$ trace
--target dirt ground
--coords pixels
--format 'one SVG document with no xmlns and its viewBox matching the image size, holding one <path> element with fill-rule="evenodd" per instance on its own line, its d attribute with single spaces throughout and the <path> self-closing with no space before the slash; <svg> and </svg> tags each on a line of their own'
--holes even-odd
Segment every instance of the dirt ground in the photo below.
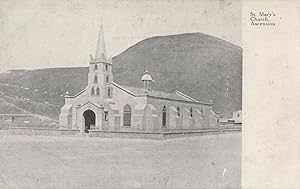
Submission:
<svg viewBox="0 0 300 189">
<path fill-rule="evenodd" d="M 238 188 L 240 184 L 241 160 L 241 133 L 232 133 L 230 134 L 199 136 L 182 138 L 170 139 L 162 141 L 154 140 L 132 139 L 74 137 L 59 136 L 61 137 L 47 136 L 0 136 L 0 189 L 12 188 L 25 189 L 29 188 L 40 189 L 71 189 L 126 188 L 221 188 Z"/>
</svg>

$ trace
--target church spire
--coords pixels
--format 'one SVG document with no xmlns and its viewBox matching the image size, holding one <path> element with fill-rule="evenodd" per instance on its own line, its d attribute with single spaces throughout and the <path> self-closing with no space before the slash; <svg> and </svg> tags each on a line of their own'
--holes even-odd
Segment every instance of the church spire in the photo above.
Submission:
<svg viewBox="0 0 300 189">
<path fill-rule="evenodd" d="M 100 31 L 99 29 L 98 39 L 97 46 L 95 54 L 95 59 L 101 60 L 103 61 L 107 60 L 107 58 L 105 44 L 103 30 L 103 26 L 102 19 L 101 17 Z"/>
</svg>

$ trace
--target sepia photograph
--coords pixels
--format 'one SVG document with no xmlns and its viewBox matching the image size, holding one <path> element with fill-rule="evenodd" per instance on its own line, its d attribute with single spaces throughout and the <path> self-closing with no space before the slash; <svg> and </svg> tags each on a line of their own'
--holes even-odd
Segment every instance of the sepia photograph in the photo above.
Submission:
<svg viewBox="0 0 300 189">
<path fill-rule="evenodd" d="M 111 0 L 74 0 L 30 0 L 26 1 L 4 0 L 0 2 L 0 127 L 0 189 L 58 189 L 139 188 L 143 189 L 176 188 L 234 189 L 241 188 L 242 144 L 242 71 L 243 67 L 242 32 L 242 13 L 241 0 Z"/>
</svg>

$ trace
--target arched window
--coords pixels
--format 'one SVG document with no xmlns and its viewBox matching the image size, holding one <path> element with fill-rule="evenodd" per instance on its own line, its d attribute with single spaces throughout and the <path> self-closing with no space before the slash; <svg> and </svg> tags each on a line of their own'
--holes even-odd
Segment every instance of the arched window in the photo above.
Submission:
<svg viewBox="0 0 300 189">
<path fill-rule="evenodd" d="M 108 121 L 108 112 L 106 110 L 104 113 L 104 117 L 105 121 Z"/>
<path fill-rule="evenodd" d="M 96 90 L 96 95 L 99 96 L 100 94 L 100 90 L 98 86 Z"/>
<path fill-rule="evenodd" d="M 108 88 L 108 97 L 112 96 L 111 95 L 111 90 L 112 89 Z"/>
<path fill-rule="evenodd" d="M 162 126 L 165 127 L 166 127 L 166 122 L 167 110 L 165 106 L 164 106 L 162 110 Z"/>
<path fill-rule="evenodd" d="M 128 104 L 124 106 L 123 113 L 123 125 L 129 127 L 131 126 L 131 108 Z"/>
<path fill-rule="evenodd" d="M 177 113 L 180 118 L 180 107 L 178 105 L 177 109 Z"/>
<path fill-rule="evenodd" d="M 95 93 L 94 87 L 92 87 L 91 91 L 91 95 L 94 95 Z"/>
<path fill-rule="evenodd" d="M 190 111 L 190 117 L 193 117 L 193 111 L 191 107 L 189 111 Z"/>
<path fill-rule="evenodd" d="M 108 71 L 108 65 L 105 65 L 105 70 Z"/>
<path fill-rule="evenodd" d="M 98 79 L 96 75 L 94 77 L 94 83 L 97 83 L 98 81 Z"/>
<path fill-rule="evenodd" d="M 107 75 L 106 79 L 106 82 L 109 82 L 109 77 Z"/>
<path fill-rule="evenodd" d="M 94 69 L 95 70 L 99 69 L 98 68 L 96 63 Z"/>
<path fill-rule="evenodd" d="M 204 113 L 203 112 L 203 108 L 202 107 L 200 113 L 201 111 L 201 115 L 202 117 Z"/>
</svg>

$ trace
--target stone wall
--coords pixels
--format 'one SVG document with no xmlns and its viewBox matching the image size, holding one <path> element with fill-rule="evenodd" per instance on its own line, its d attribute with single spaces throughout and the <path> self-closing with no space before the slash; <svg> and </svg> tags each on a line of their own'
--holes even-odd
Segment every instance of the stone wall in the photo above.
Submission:
<svg viewBox="0 0 300 189">
<path fill-rule="evenodd" d="M 158 117 L 158 125 L 162 127 L 162 110 L 164 106 L 167 108 L 167 123 L 166 127 L 169 129 L 194 129 L 209 128 L 213 128 L 217 127 L 217 120 L 216 116 L 212 110 L 212 106 L 204 104 L 198 104 L 189 102 L 177 101 L 159 98 L 152 97 L 148 97 L 147 102 L 148 104 L 152 104 L 156 109 L 155 113 Z M 179 106 L 180 112 L 176 111 Z M 192 114 L 191 116 L 190 108 L 192 108 Z"/>
<path fill-rule="evenodd" d="M 114 137 L 121 138 L 131 138 L 154 139 L 162 139 L 182 137 L 191 136 L 205 135 L 216 134 L 223 134 L 235 132 L 240 132 L 242 127 L 235 127 L 233 128 L 220 128 L 204 129 L 182 130 L 184 129 L 178 130 L 172 130 L 150 131 L 121 131 L 99 130 L 89 130 L 91 131 L 84 136 L 93 137 L 105 137 L 110 138 Z M 73 136 L 80 135 L 80 130 L 56 129 L 45 128 L 29 127 L 10 127 L 4 130 L 0 130 L 0 135 L 29 135 L 40 136 L 38 135 L 45 136 L 62 136 L 69 135 Z"/>
<path fill-rule="evenodd" d="M 34 135 L 51 136 L 68 135 L 78 135 L 80 134 L 79 130 L 67 130 L 43 128 L 31 127 L 11 127 L 6 131 L 8 131 L 7 133 L 11 135 Z"/>
<path fill-rule="evenodd" d="M 142 122 L 143 120 L 143 115 L 144 109 L 146 105 L 146 96 L 136 97 L 130 94 L 115 86 L 113 88 L 114 92 L 113 97 L 111 100 L 114 104 L 110 107 L 116 112 L 111 116 L 116 117 L 117 117 L 117 119 L 113 118 L 111 118 L 115 120 L 114 123 L 119 123 L 119 125 L 115 127 L 121 130 L 128 130 L 128 128 L 124 128 L 123 123 L 123 111 L 124 107 L 128 104 L 131 108 L 131 130 L 142 130 L 143 128 Z"/>
</svg>

